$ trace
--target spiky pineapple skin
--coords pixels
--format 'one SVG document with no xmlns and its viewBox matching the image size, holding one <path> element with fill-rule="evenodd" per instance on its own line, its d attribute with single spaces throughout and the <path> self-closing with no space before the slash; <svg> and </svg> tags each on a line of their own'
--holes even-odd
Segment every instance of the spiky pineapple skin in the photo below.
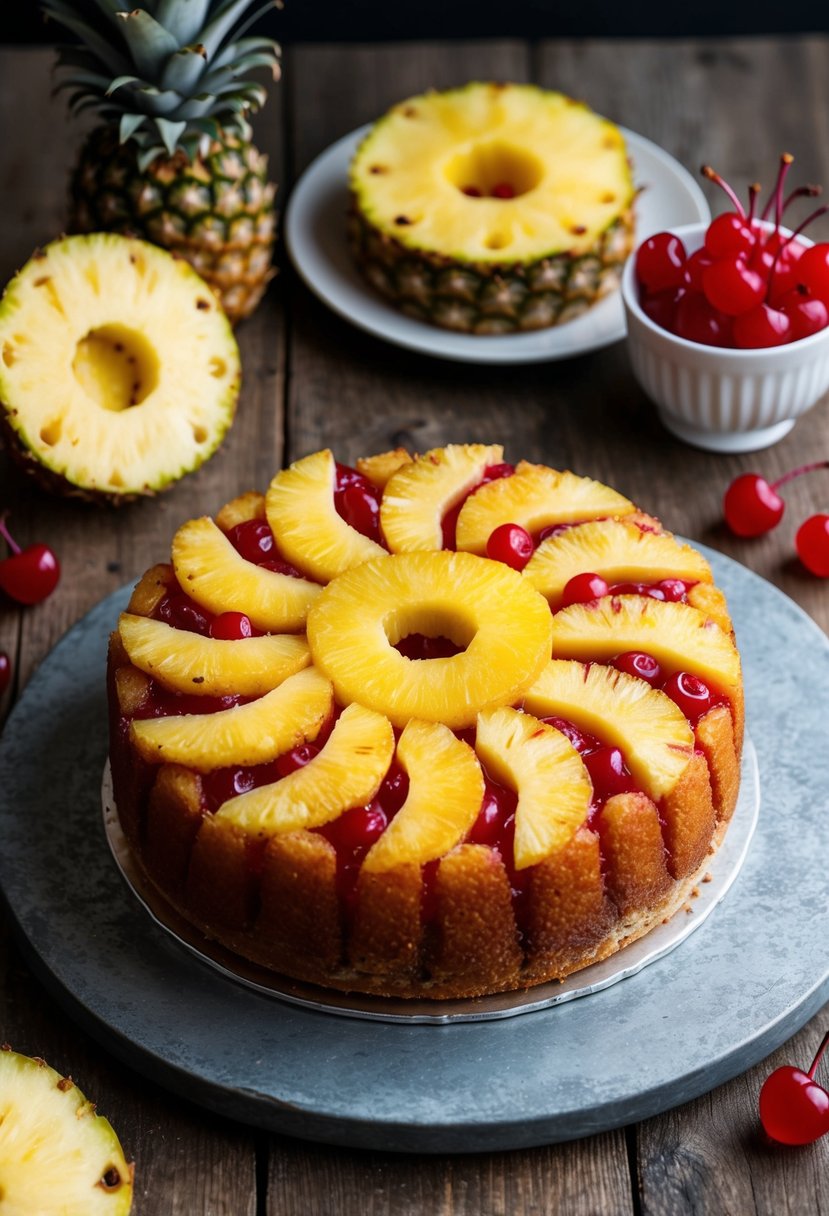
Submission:
<svg viewBox="0 0 829 1216">
<path fill-rule="evenodd" d="M 271 262 L 276 233 L 275 186 L 267 177 L 267 157 L 253 145 L 228 135 L 223 142 L 213 141 L 207 152 L 192 159 L 181 149 L 171 157 L 159 156 L 142 172 L 138 165 L 138 150 L 131 141 L 120 145 L 116 127 L 106 125 L 95 128 L 85 141 L 70 180 L 69 229 L 74 232 L 110 231 L 144 238 L 186 259 L 211 287 L 233 325 L 252 314 L 274 273 Z"/>
</svg>

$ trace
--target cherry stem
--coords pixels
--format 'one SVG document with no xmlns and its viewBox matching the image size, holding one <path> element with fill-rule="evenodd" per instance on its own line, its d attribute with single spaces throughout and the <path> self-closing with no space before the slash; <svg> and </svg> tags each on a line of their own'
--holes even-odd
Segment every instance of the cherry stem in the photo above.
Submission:
<svg viewBox="0 0 829 1216">
<path fill-rule="evenodd" d="M 0 517 L 0 535 L 6 542 L 13 554 L 17 555 L 21 553 L 21 548 L 14 540 L 10 534 L 6 526 L 6 520 L 9 514 L 5 511 Z"/>
<path fill-rule="evenodd" d="M 784 213 L 795 200 L 800 197 L 808 197 L 813 198 L 822 195 L 822 187 L 818 185 L 806 185 L 797 188 L 790 193 L 783 203 L 782 212 Z"/>
<path fill-rule="evenodd" d="M 808 216 L 801 223 L 785 240 L 780 243 L 769 271 L 768 281 L 770 292 L 772 282 L 777 266 L 779 260 L 784 250 L 809 224 L 829 211 L 829 205 L 823 205 Z M 778 228 L 774 230 L 777 232 Z"/>
<path fill-rule="evenodd" d="M 703 176 L 721 188 L 726 194 L 732 203 L 740 219 L 746 220 L 746 214 L 741 202 L 729 184 L 709 165 L 702 165 L 701 172 Z"/>
<path fill-rule="evenodd" d="M 792 480 L 803 474 L 825 468 L 829 468 L 829 461 L 820 461 L 804 465 L 788 472 L 771 484 L 770 488 L 775 491 Z"/>
<path fill-rule="evenodd" d="M 777 179 L 775 187 L 766 204 L 761 215 L 761 220 L 766 220 L 773 205 L 775 208 L 775 215 L 776 219 L 775 228 L 779 228 L 782 211 L 782 191 L 784 182 L 793 158 L 788 152 L 781 155 Z"/>
<path fill-rule="evenodd" d="M 749 186 L 749 209 L 747 215 L 747 221 L 750 227 L 754 220 L 757 201 L 762 188 L 760 184 L 755 182 Z"/>
<path fill-rule="evenodd" d="M 829 1031 L 824 1036 L 807 1075 L 813 1080 L 815 1076 L 817 1068 L 824 1053 L 829 1045 Z"/>
</svg>

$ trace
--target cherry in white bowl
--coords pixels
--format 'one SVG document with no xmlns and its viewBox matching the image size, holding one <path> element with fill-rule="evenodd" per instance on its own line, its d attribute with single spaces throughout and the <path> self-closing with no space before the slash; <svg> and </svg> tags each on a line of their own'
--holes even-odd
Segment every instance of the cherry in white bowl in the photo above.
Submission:
<svg viewBox="0 0 829 1216">
<path fill-rule="evenodd" d="M 719 452 L 740 452 L 758 450 L 778 442 L 792 429 L 798 417 L 814 406 L 829 389 L 829 325 L 800 339 L 773 346 L 746 349 L 691 340 L 668 330 L 643 309 L 634 256 L 630 258 L 624 269 L 622 283 L 631 365 L 638 381 L 657 406 L 664 426 L 679 438 L 695 446 Z M 701 222 L 670 230 L 683 244 L 688 259 L 703 248 L 708 225 Z M 800 235 L 798 241 L 808 248 L 812 243 Z"/>
</svg>

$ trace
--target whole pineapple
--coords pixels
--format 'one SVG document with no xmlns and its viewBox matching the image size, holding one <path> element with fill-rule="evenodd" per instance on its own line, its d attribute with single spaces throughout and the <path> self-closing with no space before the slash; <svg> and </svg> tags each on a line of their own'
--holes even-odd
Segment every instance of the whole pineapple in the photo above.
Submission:
<svg viewBox="0 0 829 1216">
<path fill-rule="evenodd" d="M 233 323 L 253 312 L 272 274 L 271 259 L 275 231 L 274 184 L 267 180 L 267 158 L 253 146 L 247 115 L 264 104 L 264 86 L 245 77 L 253 68 L 268 67 L 278 79 L 278 45 L 266 37 L 243 37 L 248 27 L 274 0 L 249 13 L 253 0 L 147 0 L 139 7 L 122 0 L 44 0 L 43 11 L 73 33 L 82 44 L 59 48 L 60 89 L 70 89 L 72 110 L 94 109 L 102 120 L 85 141 L 71 179 L 70 229 L 77 232 L 106 230 L 143 237 L 187 259 L 214 290 Z"/>
</svg>

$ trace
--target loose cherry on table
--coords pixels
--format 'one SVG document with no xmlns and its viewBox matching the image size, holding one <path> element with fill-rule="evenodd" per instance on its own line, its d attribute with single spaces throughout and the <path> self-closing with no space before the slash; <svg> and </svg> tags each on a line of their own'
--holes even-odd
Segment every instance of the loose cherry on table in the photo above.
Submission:
<svg viewBox="0 0 829 1216">
<path fill-rule="evenodd" d="M 0 588 L 13 599 L 23 604 L 34 605 L 46 599 L 54 590 L 60 578 L 60 564 L 54 552 L 43 543 L 35 543 L 22 550 L 10 534 L 6 525 L 6 515 L 1 515 L 0 520 L 0 536 L 6 541 L 12 555 L 0 561 Z"/>
<path fill-rule="evenodd" d="M 733 533 L 744 538 L 754 538 L 771 531 L 783 518 L 786 504 L 777 491 L 788 482 L 806 473 L 829 467 L 829 461 L 818 461 L 793 469 L 772 483 L 755 473 L 742 474 L 729 485 L 723 498 L 723 510 L 726 523 Z M 805 567 L 818 577 L 829 577 L 829 514 L 818 513 L 806 519 L 796 534 L 795 543 L 798 554 Z"/>
<path fill-rule="evenodd" d="M 10 658 L 6 652 L 0 650 L 0 694 L 1 696 L 10 683 L 12 674 L 12 667 Z"/>
<path fill-rule="evenodd" d="M 807 1073 L 793 1066 L 783 1066 L 773 1071 L 763 1084 L 759 1098 L 759 1113 L 764 1130 L 774 1140 L 787 1145 L 804 1145 L 812 1143 L 829 1132 L 829 1092 L 814 1079 L 823 1054 L 829 1045 L 829 1032 L 826 1033 Z"/>
</svg>

